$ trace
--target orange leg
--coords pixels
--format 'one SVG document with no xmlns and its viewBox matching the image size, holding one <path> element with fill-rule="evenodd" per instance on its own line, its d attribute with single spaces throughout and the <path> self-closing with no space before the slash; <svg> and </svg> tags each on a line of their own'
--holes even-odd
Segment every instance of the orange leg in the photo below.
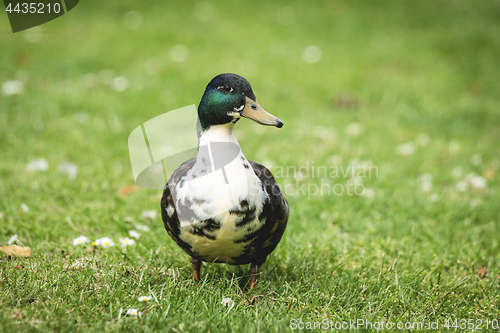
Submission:
<svg viewBox="0 0 500 333">
<path fill-rule="evenodd" d="M 265 261 L 265 259 L 257 263 L 252 263 L 250 267 L 249 273 L 250 277 L 250 282 L 249 287 L 250 289 L 254 289 L 254 288 L 259 270 L 259 267 L 263 265 Z"/>
<path fill-rule="evenodd" d="M 192 258 L 192 264 L 194 272 L 194 276 L 197 283 L 198 282 L 200 281 L 200 277 L 201 261 L 200 259 L 193 257 Z"/>
</svg>

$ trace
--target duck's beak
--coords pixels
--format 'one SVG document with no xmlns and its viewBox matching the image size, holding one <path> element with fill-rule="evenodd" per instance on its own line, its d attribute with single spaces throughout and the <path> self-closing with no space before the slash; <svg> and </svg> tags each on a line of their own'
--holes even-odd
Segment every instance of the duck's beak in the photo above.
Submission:
<svg viewBox="0 0 500 333">
<path fill-rule="evenodd" d="M 284 125 L 282 121 L 276 117 L 271 114 L 267 112 L 260 106 L 258 102 L 255 101 L 248 97 L 246 97 L 246 103 L 244 109 L 240 112 L 241 116 L 252 120 L 260 124 L 264 125 L 275 126 L 280 128 Z"/>
</svg>

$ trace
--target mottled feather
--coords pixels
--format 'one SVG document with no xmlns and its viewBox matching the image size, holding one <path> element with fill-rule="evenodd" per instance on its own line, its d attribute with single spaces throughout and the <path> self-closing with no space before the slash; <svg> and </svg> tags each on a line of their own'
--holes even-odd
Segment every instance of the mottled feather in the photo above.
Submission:
<svg viewBox="0 0 500 333">
<path fill-rule="evenodd" d="M 241 201 L 237 208 L 227 213 L 236 215 L 242 219 L 235 225 L 239 228 L 246 228 L 245 224 L 258 218 L 260 225 L 257 229 L 252 229 L 240 239 L 236 239 L 234 243 L 246 243 L 243 252 L 231 257 L 228 263 L 235 265 L 251 263 L 263 263 L 268 255 L 273 251 L 279 242 L 285 230 L 289 214 L 289 208 L 286 200 L 270 171 L 259 163 L 249 161 L 256 176 L 260 179 L 263 188 L 267 194 L 262 210 L 257 218 L 255 214 L 255 209 L 251 207 L 251 203 Z M 180 223 L 171 191 L 181 179 L 194 165 L 197 159 L 193 158 L 183 163 L 172 175 L 165 187 L 161 203 L 162 216 L 165 228 L 168 233 L 183 250 L 193 257 L 204 260 L 203 254 L 193 252 L 192 246 L 181 239 L 181 232 L 187 232 L 180 229 Z M 214 230 L 218 228 L 217 218 L 199 222 L 189 232 L 194 232 L 205 237 L 210 238 Z"/>
</svg>

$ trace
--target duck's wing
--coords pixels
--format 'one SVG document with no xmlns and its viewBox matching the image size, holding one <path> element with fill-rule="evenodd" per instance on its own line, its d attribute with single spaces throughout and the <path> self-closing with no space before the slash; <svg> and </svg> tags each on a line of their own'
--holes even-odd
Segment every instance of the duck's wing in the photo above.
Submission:
<svg viewBox="0 0 500 333">
<path fill-rule="evenodd" d="M 244 241 L 251 241 L 253 251 L 257 251 L 251 257 L 264 260 L 275 248 L 281 239 L 286 227 L 289 215 L 289 207 L 288 203 L 275 180 L 272 174 L 265 166 L 253 161 L 249 161 L 256 175 L 260 180 L 268 196 L 264 203 L 262 211 L 258 217 L 261 222 L 265 221 L 263 226 L 254 234 L 249 234 Z"/>
<path fill-rule="evenodd" d="M 165 228 L 168 233 L 181 248 L 189 254 L 192 255 L 191 246 L 180 239 L 180 222 L 175 207 L 174 199 L 171 192 L 171 188 L 175 188 L 175 185 L 179 182 L 182 177 L 186 175 L 189 170 L 192 169 L 196 161 L 196 158 L 191 158 L 182 164 L 175 170 L 164 188 L 163 195 L 161 201 L 161 208 L 162 218 Z"/>
</svg>

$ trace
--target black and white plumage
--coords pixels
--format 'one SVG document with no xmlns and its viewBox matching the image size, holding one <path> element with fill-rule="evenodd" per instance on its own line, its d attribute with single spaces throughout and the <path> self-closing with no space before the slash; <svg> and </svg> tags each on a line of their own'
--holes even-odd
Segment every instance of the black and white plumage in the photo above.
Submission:
<svg viewBox="0 0 500 333">
<path fill-rule="evenodd" d="M 251 264 L 250 273 L 250 288 L 254 286 L 258 269 L 278 244 L 285 230 L 289 214 L 289 208 L 286 200 L 270 171 L 261 164 L 247 160 L 241 151 L 221 170 L 214 170 L 213 155 L 208 154 L 209 150 L 199 148 L 197 157 L 184 162 L 172 175 L 165 187 L 161 203 L 162 217 L 166 231 L 178 245 L 191 256 L 196 280 L 199 280 L 201 261 L 227 263 L 233 265 Z M 214 147 L 212 143 L 223 143 L 240 146 L 231 130 L 238 119 L 245 117 L 262 124 L 282 127 L 283 123 L 275 117 L 264 111 L 256 101 L 249 83 L 243 78 L 234 74 L 223 74 L 214 78 L 208 85 L 197 112 L 201 127 L 199 135 L 199 147 Z"/>
</svg>

